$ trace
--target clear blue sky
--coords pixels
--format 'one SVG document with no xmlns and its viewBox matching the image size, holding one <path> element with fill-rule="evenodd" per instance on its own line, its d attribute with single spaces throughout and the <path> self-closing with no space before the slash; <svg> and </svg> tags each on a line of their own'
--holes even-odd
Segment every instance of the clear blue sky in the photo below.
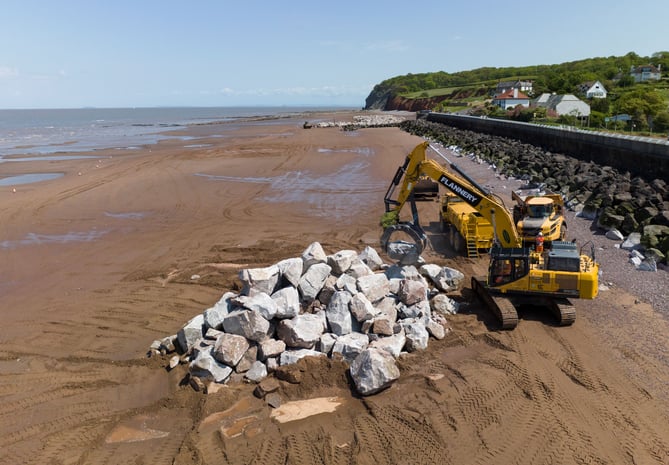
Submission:
<svg viewBox="0 0 669 465">
<path fill-rule="evenodd" d="M 199 0 L 4 0 L 0 8 L 0 108 L 41 108 L 157 106 L 342 105 L 361 107 L 374 85 L 392 76 L 435 71 L 457 72 L 485 66 L 500 67 L 558 63 L 599 56 L 620 56 L 632 51 L 642 56 L 669 49 L 669 0 L 575 0 L 518 2 L 425 0 L 421 1 L 280 0 Z"/>
</svg>

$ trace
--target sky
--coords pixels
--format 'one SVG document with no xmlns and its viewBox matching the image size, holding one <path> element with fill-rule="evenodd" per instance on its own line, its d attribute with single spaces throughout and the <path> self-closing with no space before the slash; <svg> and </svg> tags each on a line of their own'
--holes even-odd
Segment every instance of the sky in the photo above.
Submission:
<svg viewBox="0 0 669 465">
<path fill-rule="evenodd" d="M 594 57 L 622 56 L 632 51 L 643 57 L 669 49 L 669 0 L 584 0 L 538 1 L 526 3 L 477 1 L 278 0 L 181 0 L 4 0 L 0 6 L 0 108 L 152 107 L 157 106 L 284 106 L 305 105 L 362 107 L 373 86 L 393 76 L 440 71 L 451 73 L 485 67 L 525 66 L 560 63 Z"/>
</svg>

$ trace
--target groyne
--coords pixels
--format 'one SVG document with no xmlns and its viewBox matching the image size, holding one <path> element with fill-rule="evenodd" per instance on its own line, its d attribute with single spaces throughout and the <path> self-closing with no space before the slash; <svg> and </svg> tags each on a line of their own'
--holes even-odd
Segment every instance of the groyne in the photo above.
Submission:
<svg viewBox="0 0 669 465">
<path fill-rule="evenodd" d="M 555 152 L 566 154 L 585 161 L 591 161 L 601 165 L 611 166 L 623 172 L 628 171 L 632 174 L 649 179 L 669 179 L 669 144 L 668 140 L 605 133 L 582 130 L 570 127 L 549 126 L 489 118 L 432 112 L 426 115 L 426 120 L 444 124 L 461 129 L 485 133 L 497 136 L 512 138 Z"/>
</svg>

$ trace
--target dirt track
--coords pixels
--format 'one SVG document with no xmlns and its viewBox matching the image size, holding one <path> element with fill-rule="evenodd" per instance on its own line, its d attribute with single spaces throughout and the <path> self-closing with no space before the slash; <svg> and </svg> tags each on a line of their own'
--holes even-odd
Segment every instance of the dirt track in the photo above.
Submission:
<svg viewBox="0 0 669 465">
<path fill-rule="evenodd" d="M 431 341 L 428 351 L 403 356 L 401 380 L 383 393 L 364 399 L 353 396 L 342 363 L 304 361 L 301 384 L 281 383 L 282 401 L 337 396 L 342 404 L 335 412 L 283 424 L 270 419 L 271 408 L 251 394 L 254 386 L 232 383 L 215 394 L 204 395 L 183 384 L 185 369 L 165 371 L 166 360 L 144 357 L 152 340 L 174 333 L 183 323 L 215 302 L 227 290 L 235 289 L 237 268 L 267 265 L 300 254 L 312 241 L 320 241 L 327 252 L 377 246 L 384 191 L 397 166 L 420 139 L 391 128 L 343 132 L 335 128 L 302 130 L 303 119 L 194 127 L 189 133 L 208 147 L 186 148 L 178 140 L 137 152 L 100 154 L 100 160 L 3 165 L 2 170 L 63 171 L 63 178 L 16 189 L 0 187 L 2 223 L 0 227 L 0 304 L 4 321 L 0 335 L 0 463 L 183 464 L 255 463 L 338 464 L 444 463 L 493 464 L 669 464 L 669 371 L 667 321 L 619 286 L 603 293 L 594 301 L 577 301 L 578 321 L 572 327 L 555 327 L 549 317 L 526 308 L 516 331 L 498 332 L 492 319 L 475 301 L 449 320 L 454 331 L 443 341 Z M 434 248 L 424 258 L 479 274 L 486 262 L 457 258 L 436 234 L 437 223 L 427 224 Z M 471 298 L 466 288 L 458 299 L 465 302 Z"/>
</svg>

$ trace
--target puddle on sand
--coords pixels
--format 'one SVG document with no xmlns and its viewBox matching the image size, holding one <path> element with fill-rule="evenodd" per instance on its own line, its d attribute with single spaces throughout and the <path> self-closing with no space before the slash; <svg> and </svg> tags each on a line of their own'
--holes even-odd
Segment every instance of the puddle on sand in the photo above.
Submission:
<svg viewBox="0 0 669 465">
<path fill-rule="evenodd" d="M 19 157 L 5 158 L 0 156 L 0 163 L 7 162 L 19 162 L 42 161 L 65 161 L 69 160 L 90 159 L 101 158 L 97 156 L 73 155 L 55 155 L 53 156 L 39 156 Z"/>
<path fill-rule="evenodd" d="M 59 178 L 65 175 L 63 173 L 32 173 L 20 175 L 12 176 L 0 179 L 0 186 L 10 186 L 28 184 L 51 180 Z"/>
<path fill-rule="evenodd" d="M 275 177 L 239 177 L 199 173 L 195 174 L 213 181 L 221 181 L 262 184 L 270 184 L 271 193 L 258 199 L 265 202 L 306 203 L 311 206 L 310 210 L 314 215 L 332 218 L 343 218 L 349 214 L 352 205 L 368 204 L 374 202 L 379 193 L 387 188 L 386 182 L 369 180 L 368 171 L 369 163 L 362 161 L 344 166 L 336 172 L 322 176 L 318 176 L 312 173 L 299 171 L 289 172 L 283 175 Z"/>
<path fill-rule="evenodd" d="M 318 151 L 320 153 L 324 153 L 328 154 L 335 153 L 355 153 L 360 155 L 367 156 L 374 154 L 373 149 L 366 147 L 356 147 L 358 148 L 346 149 L 337 149 L 319 148 Z"/>
<path fill-rule="evenodd" d="M 184 148 L 203 148 L 210 147 L 213 145 L 211 144 L 191 144 L 189 145 L 184 145 Z"/>
<path fill-rule="evenodd" d="M 0 241 L 0 249 L 12 249 L 19 246 L 30 245 L 57 244 L 64 244 L 78 242 L 91 242 L 105 235 L 108 231 L 91 230 L 86 232 L 70 232 L 59 235 L 55 235 L 31 233 L 26 234 L 25 239 L 15 240 L 10 240 Z"/>
<path fill-rule="evenodd" d="M 145 217 L 147 215 L 143 212 L 131 212 L 119 213 L 105 212 L 104 214 L 109 217 L 121 219 L 141 219 Z"/>
</svg>

